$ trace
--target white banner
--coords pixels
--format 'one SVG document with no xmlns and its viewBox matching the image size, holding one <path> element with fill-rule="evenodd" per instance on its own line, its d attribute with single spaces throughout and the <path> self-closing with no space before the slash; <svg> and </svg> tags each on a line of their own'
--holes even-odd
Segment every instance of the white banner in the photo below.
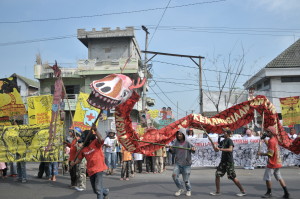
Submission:
<svg viewBox="0 0 300 199">
<path fill-rule="evenodd" d="M 267 162 L 267 156 L 261 157 L 257 157 L 257 153 L 259 142 L 259 137 L 252 137 L 250 138 L 231 138 L 234 143 L 233 155 L 235 166 L 240 166 L 244 167 L 245 166 L 249 167 L 266 166 Z M 189 140 L 194 144 L 196 148 L 196 152 L 193 154 L 192 158 L 193 162 L 192 167 L 205 167 L 216 166 L 220 163 L 221 153 L 223 152 L 215 152 L 212 147 L 210 141 L 206 138 L 194 138 Z M 281 155 L 283 166 L 289 166 L 300 165 L 300 156 L 295 154 L 287 149 L 281 148 Z M 268 151 L 266 145 L 262 142 L 261 151 L 264 152 Z M 217 138 L 212 138 L 212 139 L 217 146 Z"/>
</svg>

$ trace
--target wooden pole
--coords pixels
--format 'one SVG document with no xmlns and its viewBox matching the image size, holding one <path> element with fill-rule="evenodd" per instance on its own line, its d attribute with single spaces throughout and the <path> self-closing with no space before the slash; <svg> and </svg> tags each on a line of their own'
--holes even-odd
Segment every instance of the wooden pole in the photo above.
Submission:
<svg viewBox="0 0 300 199">
<path fill-rule="evenodd" d="M 262 117 L 263 115 L 262 120 L 261 131 L 261 135 L 260 136 L 263 134 L 264 130 L 264 111 L 263 113 Z M 262 142 L 261 141 L 263 140 L 259 139 L 258 152 L 259 154 L 261 151 L 261 146 Z"/>
<path fill-rule="evenodd" d="M 166 146 L 165 144 L 156 143 L 152 142 L 145 141 L 134 139 L 134 141 L 143 142 L 143 143 L 147 143 L 155 145 Z M 176 146 L 171 146 L 169 147 L 175 148 L 189 150 L 193 150 L 190 148 L 188 148 Z"/>
</svg>

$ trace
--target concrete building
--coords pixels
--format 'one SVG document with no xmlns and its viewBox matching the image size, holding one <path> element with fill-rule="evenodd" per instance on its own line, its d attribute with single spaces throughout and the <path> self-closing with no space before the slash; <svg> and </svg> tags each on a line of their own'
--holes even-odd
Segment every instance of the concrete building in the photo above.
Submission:
<svg viewBox="0 0 300 199">
<path fill-rule="evenodd" d="M 280 103 L 279 98 L 298 96 L 300 95 L 300 39 L 293 44 L 285 50 L 263 68 L 259 72 L 255 74 L 244 84 L 244 88 L 248 90 L 252 88 L 254 89 L 254 95 L 264 95 L 275 105 L 277 112 L 281 115 Z"/>
<path fill-rule="evenodd" d="M 122 73 L 130 77 L 135 80 L 144 76 L 142 67 L 141 52 L 135 38 L 133 27 L 127 27 L 123 31 L 119 28 L 112 30 L 109 28 L 104 28 L 99 31 L 92 29 L 92 31 L 87 31 L 84 29 L 77 29 L 77 37 L 88 49 L 88 57 L 77 61 L 77 66 L 72 68 L 66 68 L 59 65 L 59 59 L 58 64 L 61 69 L 62 73 L 61 75 L 64 82 L 70 105 L 70 110 L 74 113 L 78 95 L 80 92 L 89 93 L 91 92 L 89 85 L 94 80 L 100 79 L 109 74 L 116 73 Z M 53 94 L 54 88 L 53 70 L 49 66 L 48 64 L 42 64 L 39 58 L 35 67 L 35 78 L 39 80 L 41 89 L 40 92 L 41 95 L 48 94 Z M 137 103 L 134 108 L 136 112 L 132 113 L 134 122 L 138 120 L 138 110 L 141 110 L 142 103 Z M 66 126 L 69 127 L 71 122 L 67 100 L 65 100 L 66 106 L 65 105 L 66 117 Z M 113 123 L 114 118 L 108 117 L 109 121 L 101 126 L 106 130 L 112 128 L 111 123 Z M 138 93 L 141 94 L 142 89 L 138 89 Z"/>
</svg>

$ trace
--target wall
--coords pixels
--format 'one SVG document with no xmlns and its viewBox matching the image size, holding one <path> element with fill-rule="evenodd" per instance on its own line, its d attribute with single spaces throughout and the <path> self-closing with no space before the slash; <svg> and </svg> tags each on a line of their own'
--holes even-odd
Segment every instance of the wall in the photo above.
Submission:
<svg viewBox="0 0 300 199">
<path fill-rule="evenodd" d="M 107 60 L 112 60 L 116 59 L 117 60 L 120 58 L 126 58 L 130 56 L 130 50 L 129 52 L 130 46 L 130 38 L 106 38 L 100 40 L 90 41 L 88 50 L 89 52 L 88 58 L 90 59 Z"/>
<path fill-rule="evenodd" d="M 279 98 L 290 97 L 295 96 L 299 96 L 300 94 L 300 82 L 286 82 L 282 83 L 280 77 L 272 77 L 271 80 L 271 95 L 277 98 L 275 98 L 270 99 L 275 106 L 278 113 L 281 113 L 280 103 Z"/>
</svg>

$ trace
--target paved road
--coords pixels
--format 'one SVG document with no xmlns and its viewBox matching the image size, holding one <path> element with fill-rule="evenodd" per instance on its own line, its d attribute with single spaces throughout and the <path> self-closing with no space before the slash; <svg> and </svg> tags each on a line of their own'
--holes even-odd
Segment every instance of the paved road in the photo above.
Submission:
<svg viewBox="0 0 300 199">
<path fill-rule="evenodd" d="M 105 186 L 111 190 L 110 199 L 120 198 L 125 199 L 148 199 L 159 198 L 163 199 L 188 198 L 199 198 L 208 199 L 212 198 L 225 199 L 240 198 L 234 195 L 239 192 L 237 187 L 230 181 L 226 177 L 221 179 L 221 196 L 210 196 L 208 193 L 215 190 L 214 179 L 215 168 L 193 168 L 191 177 L 192 189 L 192 196 L 188 197 L 184 195 L 176 198 L 174 194 L 177 189 L 171 177 L 172 167 L 167 167 L 167 170 L 161 174 L 138 174 L 133 178 L 128 181 L 120 181 L 119 169 L 117 169 L 117 174 L 109 177 L 105 176 L 104 181 Z M 38 163 L 28 163 L 27 168 L 29 177 L 27 183 L 22 183 L 16 182 L 10 177 L 6 179 L 0 179 L 0 199 L 63 199 L 91 199 L 96 198 L 92 191 L 89 180 L 87 182 L 87 191 L 79 192 L 68 188 L 70 182 L 70 178 L 68 174 L 64 175 L 59 175 L 56 182 L 52 182 L 45 179 L 39 179 L 34 176 L 37 173 Z M 242 198 L 258 198 L 266 192 L 265 184 L 262 180 L 264 169 L 247 170 L 236 168 L 238 178 L 247 191 L 247 196 Z M 300 180 L 300 169 L 297 167 L 290 167 L 281 169 L 282 174 L 287 183 L 290 192 L 293 198 L 300 198 L 300 190 L 299 186 Z M 273 179 L 273 198 L 281 198 L 283 192 L 279 184 Z"/>
</svg>

